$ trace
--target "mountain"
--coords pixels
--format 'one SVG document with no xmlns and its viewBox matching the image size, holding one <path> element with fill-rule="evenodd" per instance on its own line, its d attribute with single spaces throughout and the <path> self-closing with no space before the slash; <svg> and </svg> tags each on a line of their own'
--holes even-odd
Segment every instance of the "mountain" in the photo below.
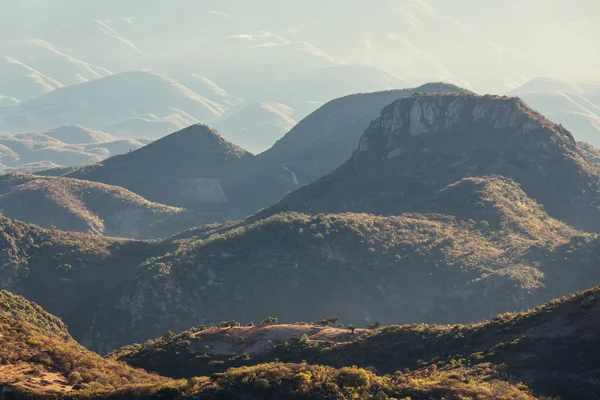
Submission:
<svg viewBox="0 0 600 400">
<path fill-rule="evenodd" d="M 227 117 L 220 120 L 215 124 L 215 128 L 228 140 L 254 153 L 260 153 L 268 149 L 285 134 L 293 128 L 296 122 L 293 118 L 294 110 L 283 104 L 271 102 L 257 102 L 249 105 Z"/>
<path fill-rule="evenodd" d="M 184 129 L 196 123 L 197 120 L 189 115 L 179 110 L 174 110 L 174 112 L 164 117 L 160 118 L 153 114 L 147 114 L 123 120 L 107 127 L 103 130 L 119 137 L 138 138 L 144 137 L 158 139 L 176 131 Z"/>
<path fill-rule="evenodd" d="M 453 373 L 460 375 L 464 370 L 479 371 L 489 378 L 502 376 L 511 381 L 519 381 L 536 395 L 551 396 L 563 399 L 596 398 L 600 393 L 598 374 L 600 338 L 598 334 L 598 314 L 600 310 L 600 288 L 595 288 L 557 300 L 520 314 L 502 314 L 490 321 L 469 325 L 429 326 L 421 324 L 354 330 L 331 326 L 332 322 L 248 327 L 198 328 L 170 337 L 163 337 L 138 345 L 128 346 L 115 352 L 112 356 L 135 366 L 159 371 L 166 376 L 188 376 L 201 371 L 206 374 L 223 371 L 228 368 L 272 362 L 276 359 L 286 362 L 305 362 L 339 368 L 352 364 L 390 374 L 403 370 L 431 371 L 432 364 L 436 366 L 434 374 Z"/>
<path fill-rule="evenodd" d="M 553 122 L 562 124 L 573 133 L 576 139 L 586 141 L 594 145 L 600 145 L 600 96 L 596 95 L 600 92 L 600 84 L 591 82 L 562 81 L 546 78 L 537 78 L 510 92 L 510 94 L 519 96 L 533 108 L 540 112 Z"/>
<path fill-rule="evenodd" d="M 23 99 L 23 100 L 35 97 L 64 86 L 63 84 L 28 65 L 18 60 L 11 57 L 4 56 L 0 58 L 0 92 L 3 97 Z"/>
<path fill-rule="evenodd" d="M 55 226 L 64 230 L 138 238 L 155 237 L 160 230 L 159 225 L 185 210 L 150 202 L 140 196 L 120 187 L 63 177 L 45 177 L 22 174 L 8 174 L 0 177 L 0 209 L 5 216 L 45 227 Z"/>
<path fill-rule="evenodd" d="M 0 163 L 4 165 L 4 172 L 18 171 L 23 172 L 31 172 L 58 166 L 66 166 L 95 163 L 117 154 L 122 154 L 140 148 L 149 141 L 145 140 L 121 139 L 79 126 L 65 126 L 42 132 L 29 132 L 12 135 L 0 133 Z"/>
<path fill-rule="evenodd" d="M 133 71 L 112 75 L 53 91 L 11 107 L 4 107 L 0 113 L 4 121 L 3 128 L 9 131 L 44 130 L 67 124 L 78 124 L 101 131 L 121 121 L 149 114 L 162 118 L 175 113 L 184 113 L 199 121 L 211 122 L 219 118 L 227 109 L 206 99 L 171 79 L 161 75 L 142 71 Z"/>
<path fill-rule="evenodd" d="M 36 38 L 2 47 L 0 51 L 2 55 L 11 57 L 24 62 L 28 65 L 59 82 L 63 85 L 67 86 L 96 79 L 110 75 L 112 72 L 104 68 L 88 63 L 62 51 L 60 48 L 45 40 Z M 0 92 L 3 90 L 0 86 Z"/>
<path fill-rule="evenodd" d="M 101 132 L 91 130 L 80 125 L 66 125 L 60 127 L 48 130 L 42 133 L 65 143 L 69 144 L 92 143 L 97 143 L 114 142 L 120 138 Z"/>
<path fill-rule="evenodd" d="M 231 188 L 240 192 L 231 196 L 244 198 L 243 206 L 246 215 L 276 202 L 287 192 L 312 182 L 332 172 L 346 161 L 355 149 L 362 134 L 372 120 L 378 117 L 384 107 L 400 98 L 423 92 L 461 92 L 465 90 L 452 85 L 441 83 L 431 83 L 416 88 L 350 95 L 345 97 L 330 101 L 301 121 L 269 149 L 257 156 L 232 178 Z"/>
<path fill-rule="evenodd" d="M 228 94 L 226 90 L 219 86 L 218 84 L 204 76 L 197 74 L 188 74 L 177 79 L 181 84 L 189 88 L 200 95 L 212 101 L 227 107 L 234 107 L 242 105 L 244 101 L 243 99 Z"/>
<path fill-rule="evenodd" d="M 584 156 L 588 161 L 593 163 L 595 164 L 599 164 L 600 162 L 600 149 L 589 144 L 585 142 L 581 141 L 582 142 L 578 142 L 578 146 Z"/>
<path fill-rule="evenodd" d="M 286 210 L 311 213 L 330 212 L 364 212 L 389 215 L 410 211 L 417 211 L 421 200 L 466 177 L 500 174 L 516 181 L 528 195 L 544 206 L 550 215 L 581 229 L 597 232 L 600 226 L 600 214 L 597 209 L 599 173 L 596 166 L 586 161 L 571 134 L 565 129 L 552 123 L 516 98 L 451 93 L 420 95 L 398 100 L 384 109 L 380 117 L 373 121 L 362 137 L 358 147 L 347 162 L 331 174 L 290 194 L 267 212 L 276 213 Z"/>
<path fill-rule="evenodd" d="M 215 131 L 204 125 L 195 125 L 153 142 L 142 148 L 124 155 L 113 157 L 95 165 L 85 166 L 65 176 L 110 184 L 124 187 L 150 200 L 172 205 L 193 208 L 201 208 L 214 211 L 226 211 L 229 207 L 228 198 L 219 178 L 251 155 L 244 150 L 226 141 Z"/>
<path fill-rule="evenodd" d="M 269 93 L 271 98 L 293 106 L 294 103 L 304 101 L 326 101 L 356 93 L 373 92 L 411 87 L 415 85 L 375 67 L 358 64 L 344 64 L 346 65 L 333 66 L 317 69 L 275 85 Z"/>
</svg>

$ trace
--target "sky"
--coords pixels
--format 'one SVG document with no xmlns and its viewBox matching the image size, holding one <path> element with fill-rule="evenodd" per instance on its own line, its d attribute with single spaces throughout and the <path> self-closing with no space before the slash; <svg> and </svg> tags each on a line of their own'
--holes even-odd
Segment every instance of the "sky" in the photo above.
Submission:
<svg viewBox="0 0 600 400">
<path fill-rule="evenodd" d="M 150 69 L 173 76 L 187 72 L 199 72 L 240 90 L 252 91 L 252 84 L 276 83 L 317 68 L 358 63 L 373 66 L 415 84 L 443 80 L 480 92 L 505 93 L 538 76 L 566 79 L 600 80 L 600 0 L 506 0 L 501 2 L 485 0 L 301 0 L 127 0 L 0 0 L 0 49 L 10 44 L 13 49 L 31 38 L 41 38 L 68 54 L 112 71 Z"/>
</svg>

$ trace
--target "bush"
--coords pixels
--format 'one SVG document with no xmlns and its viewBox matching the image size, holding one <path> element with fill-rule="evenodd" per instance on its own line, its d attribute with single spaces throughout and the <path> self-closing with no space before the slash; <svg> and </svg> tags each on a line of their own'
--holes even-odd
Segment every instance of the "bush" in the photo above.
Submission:
<svg viewBox="0 0 600 400">
<path fill-rule="evenodd" d="M 278 324 L 278 318 L 274 317 L 267 317 L 261 322 L 261 326 L 275 325 Z"/>
</svg>

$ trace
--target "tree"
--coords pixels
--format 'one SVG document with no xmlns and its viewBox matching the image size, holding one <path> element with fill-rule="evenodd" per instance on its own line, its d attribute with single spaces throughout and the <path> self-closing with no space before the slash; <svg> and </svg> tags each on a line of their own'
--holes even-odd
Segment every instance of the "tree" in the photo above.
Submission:
<svg viewBox="0 0 600 400">
<path fill-rule="evenodd" d="M 353 335 L 354 333 L 356 328 L 353 324 L 349 324 L 351 325 L 348 325 L 348 329 L 350 330 Z"/>
<path fill-rule="evenodd" d="M 261 322 L 261 326 L 265 326 L 278 324 L 278 318 L 274 317 L 267 317 Z"/>
</svg>

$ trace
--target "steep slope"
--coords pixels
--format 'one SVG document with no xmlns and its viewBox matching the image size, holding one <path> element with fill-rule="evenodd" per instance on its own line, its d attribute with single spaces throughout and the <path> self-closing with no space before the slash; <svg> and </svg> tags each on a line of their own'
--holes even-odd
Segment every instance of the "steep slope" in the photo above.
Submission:
<svg viewBox="0 0 600 400">
<path fill-rule="evenodd" d="M 224 113 L 225 108 L 202 97 L 171 79 L 164 76 L 142 71 L 134 71 L 116 74 L 87 82 L 52 91 L 34 99 L 22 102 L 15 106 L 3 108 L 2 112 L 4 129 L 11 131 L 26 130 L 44 130 L 67 124 L 78 124 L 101 131 L 105 128 L 124 120 L 147 114 L 153 114 L 161 118 L 178 111 L 184 112 L 199 121 L 212 122 Z"/>
<path fill-rule="evenodd" d="M 226 212 L 229 206 L 227 194 L 218 180 L 243 160 L 251 156 L 248 152 L 226 141 L 215 131 L 204 125 L 195 125 L 172 134 L 133 152 L 108 159 L 99 164 L 85 167 L 67 174 L 66 176 L 111 184 L 124 187 L 150 200 L 172 205 Z"/>
<path fill-rule="evenodd" d="M 5 216 L 46 227 L 54 226 L 64 230 L 129 237 L 144 238 L 169 235 L 175 231 L 161 232 L 161 224 L 174 218 L 185 210 L 151 202 L 123 188 L 92 182 L 69 178 L 59 178 L 20 174 L 10 174 L 0 177 L 0 209 Z"/>
<path fill-rule="evenodd" d="M 292 129 L 296 123 L 292 116 L 295 110 L 283 104 L 271 102 L 260 102 L 251 104 L 237 112 L 219 121 L 215 125 L 216 129 L 228 140 L 254 153 L 260 153 L 268 149 L 286 133 Z"/>
<path fill-rule="evenodd" d="M 167 336 L 138 345 L 128 346 L 114 353 L 112 357 L 125 361 L 134 366 L 156 370 L 167 376 L 189 376 L 195 372 L 212 373 L 225 370 L 231 366 L 253 365 L 278 359 L 284 362 L 299 362 L 303 359 L 312 364 L 326 365 L 338 368 L 352 364 L 390 374 L 403 370 L 419 370 L 431 374 L 431 365 L 437 365 L 434 373 L 459 373 L 461 366 L 469 370 L 522 382 L 539 395 L 558 397 L 562 399 L 596 398 L 600 393 L 598 378 L 600 336 L 598 334 L 598 315 L 600 311 L 600 288 L 594 288 L 544 305 L 520 314 L 502 314 L 490 321 L 471 325 L 428 326 L 416 324 L 365 330 L 353 330 L 329 327 L 317 324 L 275 325 L 256 327 L 197 328 L 175 336 Z"/>
<path fill-rule="evenodd" d="M 600 214 L 596 206 L 599 198 L 598 189 L 600 174 L 595 166 L 586 161 L 570 133 L 562 127 L 553 124 L 517 99 L 504 97 L 457 94 L 432 94 L 416 96 L 399 100 L 384 109 L 380 117 L 371 124 L 362 137 L 358 148 L 344 165 L 331 174 L 289 195 L 266 213 L 275 213 L 285 210 L 314 213 L 351 211 L 384 214 L 396 214 L 406 211 L 417 211 L 420 200 L 463 178 L 495 174 L 506 176 L 518 182 L 525 192 L 544 206 L 550 215 L 581 229 L 592 231 L 600 231 Z"/>
<path fill-rule="evenodd" d="M 245 214 L 252 213 L 261 208 L 269 206 L 280 199 L 286 192 L 310 183 L 332 172 L 346 161 L 356 147 L 362 134 L 372 120 L 378 116 L 383 108 L 399 98 L 409 96 L 415 93 L 432 92 L 464 92 L 462 88 L 442 83 L 431 83 L 412 89 L 396 90 L 352 95 L 330 101 L 301 121 L 282 138 L 274 144 L 272 148 L 259 155 L 234 176 L 231 177 L 232 190 L 239 190 L 239 197 L 244 198 Z"/>
</svg>

